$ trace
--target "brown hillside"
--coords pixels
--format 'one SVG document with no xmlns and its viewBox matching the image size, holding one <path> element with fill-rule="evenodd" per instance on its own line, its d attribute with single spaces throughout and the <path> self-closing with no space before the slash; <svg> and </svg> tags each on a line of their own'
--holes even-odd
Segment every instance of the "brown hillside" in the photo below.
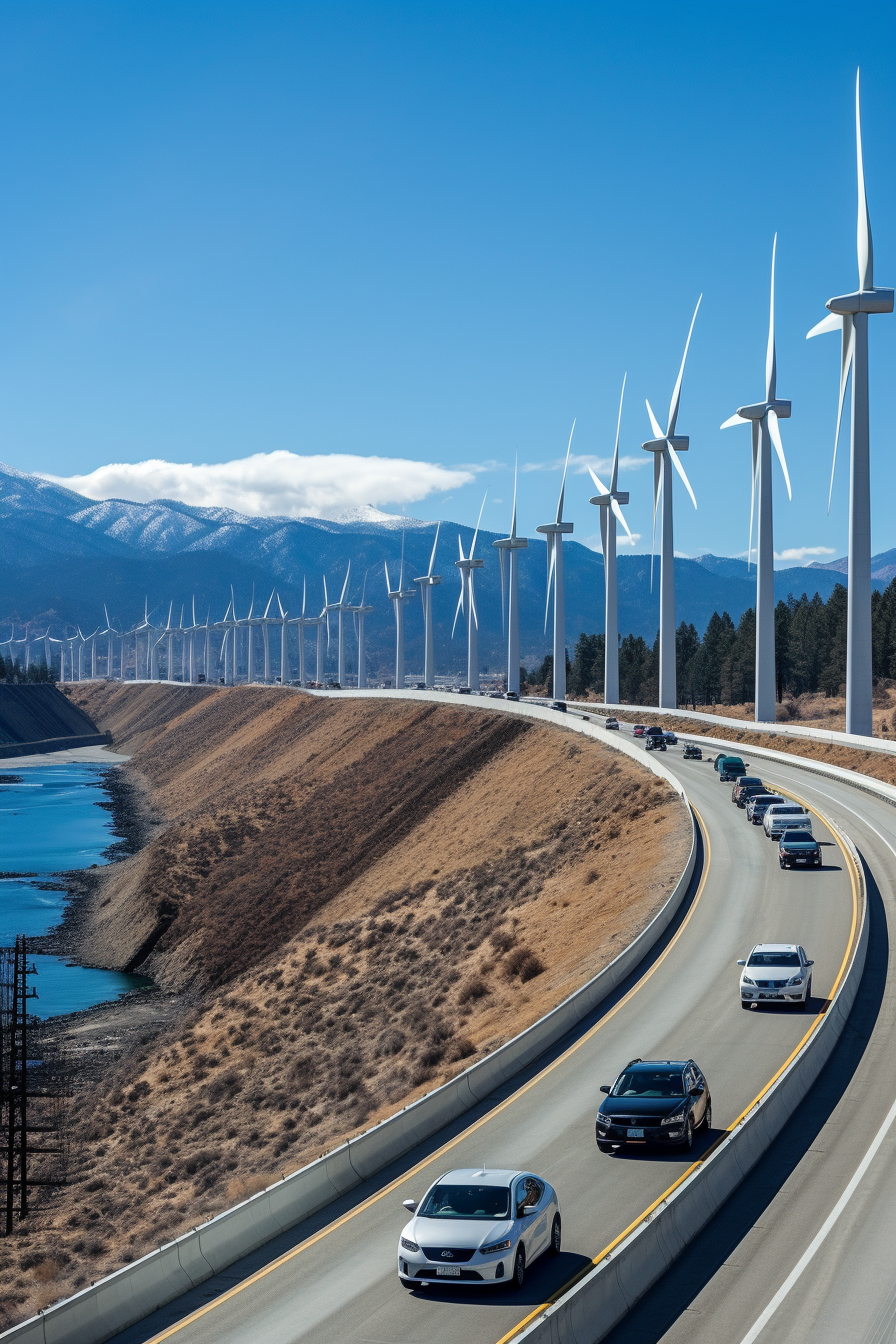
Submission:
<svg viewBox="0 0 896 1344">
<path fill-rule="evenodd" d="M 0 1249 L 0 1280 L 12 1320 L 164 1241 L 427 1091 L 526 1026 L 607 963 L 651 917 L 678 878 L 690 843 L 690 825 L 678 798 L 663 783 L 598 741 L 496 713 L 414 702 L 321 699 L 271 688 L 202 689 L 100 685 L 73 688 L 76 698 L 122 750 L 135 751 L 126 773 L 141 783 L 150 806 L 166 820 L 141 853 L 102 872 L 86 908 L 83 949 L 105 965 L 140 964 L 172 991 L 190 990 L 175 1024 L 144 1039 L 81 1093 L 75 1121 L 81 1183 L 58 1194 L 46 1193 L 30 1227 Z M 95 1059 L 109 1046 L 109 1034 L 75 1023 L 68 1039 Z"/>
</svg>

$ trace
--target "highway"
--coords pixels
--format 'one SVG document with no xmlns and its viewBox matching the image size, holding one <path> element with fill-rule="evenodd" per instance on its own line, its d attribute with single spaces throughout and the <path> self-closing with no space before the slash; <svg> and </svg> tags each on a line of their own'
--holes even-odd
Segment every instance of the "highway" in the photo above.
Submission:
<svg viewBox="0 0 896 1344">
<path fill-rule="evenodd" d="M 632 1222 L 684 1172 L 695 1155 L 602 1156 L 596 1151 L 593 1124 L 601 1083 L 609 1083 L 632 1057 L 695 1058 L 711 1084 L 715 1134 L 738 1118 L 802 1039 L 811 1019 L 786 1009 L 744 1013 L 739 1005 L 737 960 L 759 941 L 797 941 L 815 958 L 813 986 L 816 1012 L 835 982 L 848 945 L 853 911 L 852 885 L 843 853 L 818 822 L 815 833 L 826 842 L 824 871 L 780 872 L 775 846 L 730 803 L 730 794 L 707 762 L 685 762 L 678 747 L 660 758 L 682 779 L 707 831 L 703 878 L 671 939 L 635 984 L 584 1027 L 566 1049 L 427 1146 L 340 1203 L 117 1337 L 119 1344 L 168 1339 L 184 1344 L 288 1344 L 334 1340 L 372 1344 L 424 1341 L 493 1344 L 512 1338 L 531 1314 Z M 523 1291 L 431 1289 L 410 1294 L 399 1286 L 395 1271 L 396 1241 L 406 1216 L 401 1200 L 420 1196 L 433 1178 L 452 1167 L 484 1164 L 527 1167 L 544 1175 L 558 1189 L 563 1209 L 563 1253 L 533 1266 Z M 718 1324 L 699 1338 L 741 1339 L 807 1245 L 799 1212 L 800 1235 L 793 1232 L 756 1271 L 744 1260 L 739 1289 L 713 1279 L 698 1286 Z M 877 806 L 867 795 L 821 781 L 790 765 L 763 772 L 828 812 L 866 848 L 866 816 Z M 653 1292 L 638 1319 L 645 1338 L 694 1339 L 694 1321 L 688 1304 Z M 862 1136 L 846 1139 L 837 1166 L 845 1184 L 880 1122 L 857 1100 Z M 796 1200 L 823 1221 L 837 1197 L 831 1178 Z M 880 843 L 867 851 L 874 870 L 893 858 Z M 790 1303 L 773 1325 L 777 1336 L 794 1319 Z"/>
</svg>

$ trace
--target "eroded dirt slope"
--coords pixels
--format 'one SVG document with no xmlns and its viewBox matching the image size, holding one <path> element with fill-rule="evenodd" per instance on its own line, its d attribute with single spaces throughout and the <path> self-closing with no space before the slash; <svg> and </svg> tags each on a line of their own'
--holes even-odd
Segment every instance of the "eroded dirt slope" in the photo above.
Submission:
<svg viewBox="0 0 896 1344">
<path fill-rule="evenodd" d="M 30 1227 L 0 1249 L 0 1281 L 12 1320 L 142 1253 L 304 1162 L 434 1086 L 528 1025 L 609 961 L 652 916 L 676 881 L 687 857 L 691 826 L 677 797 L 660 781 L 602 744 L 554 728 L 481 710 L 402 702 L 319 699 L 282 690 L 92 686 L 75 689 L 79 700 L 120 749 L 135 752 L 127 770 L 162 823 L 141 854 L 105 869 L 90 895 L 80 937 L 91 960 L 146 969 L 185 1007 L 81 1091 L 74 1124 L 80 1183 L 44 1200 Z M 104 1040 L 73 1029 L 72 1042 L 102 1048 Z"/>
</svg>

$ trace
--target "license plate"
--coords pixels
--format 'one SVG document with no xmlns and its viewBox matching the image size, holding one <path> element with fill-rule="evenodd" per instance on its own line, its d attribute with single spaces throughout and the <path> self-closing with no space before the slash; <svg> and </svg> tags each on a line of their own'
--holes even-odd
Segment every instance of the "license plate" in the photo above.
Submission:
<svg viewBox="0 0 896 1344">
<path fill-rule="evenodd" d="M 627 1138 L 644 1138 L 644 1128 L 627 1128 Z"/>
<path fill-rule="evenodd" d="M 799 857 L 796 859 L 796 863 L 800 864 L 804 864 L 807 862 L 806 858 Z"/>
<path fill-rule="evenodd" d="M 766 1000 L 782 1000 L 784 996 L 778 993 L 760 993 L 759 998 Z"/>
<path fill-rule="evenodd" d="M 456 1266 L 438 1266 L 436 1271 L 438 1277 L 460 1277 L 461 1271 L 460 1267 Z"/>
</svg>

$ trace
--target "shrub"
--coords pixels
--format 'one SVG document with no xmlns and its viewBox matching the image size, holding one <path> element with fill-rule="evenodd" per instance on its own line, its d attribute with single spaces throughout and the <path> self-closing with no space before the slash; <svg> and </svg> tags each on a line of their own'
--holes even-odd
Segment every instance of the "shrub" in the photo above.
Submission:
<svg viewBox="0 0 896 1344">
<path fill-rule="evenodd" d="M 529 981 L 545 970 L 544 964 L 535 952 L 525 947 L 517 947 L 505 961 L 505 973 L 510 977 L 516 976 L 523 982 Z"/>
<path fill-rule="evenodd" d="M 461 1004 L 479 1000 L 491 993 L 490 989 L 487 983 L 479 976 L 473 976 L 464 983 L 459 990 L 458 999 Z"/>
</svg>

